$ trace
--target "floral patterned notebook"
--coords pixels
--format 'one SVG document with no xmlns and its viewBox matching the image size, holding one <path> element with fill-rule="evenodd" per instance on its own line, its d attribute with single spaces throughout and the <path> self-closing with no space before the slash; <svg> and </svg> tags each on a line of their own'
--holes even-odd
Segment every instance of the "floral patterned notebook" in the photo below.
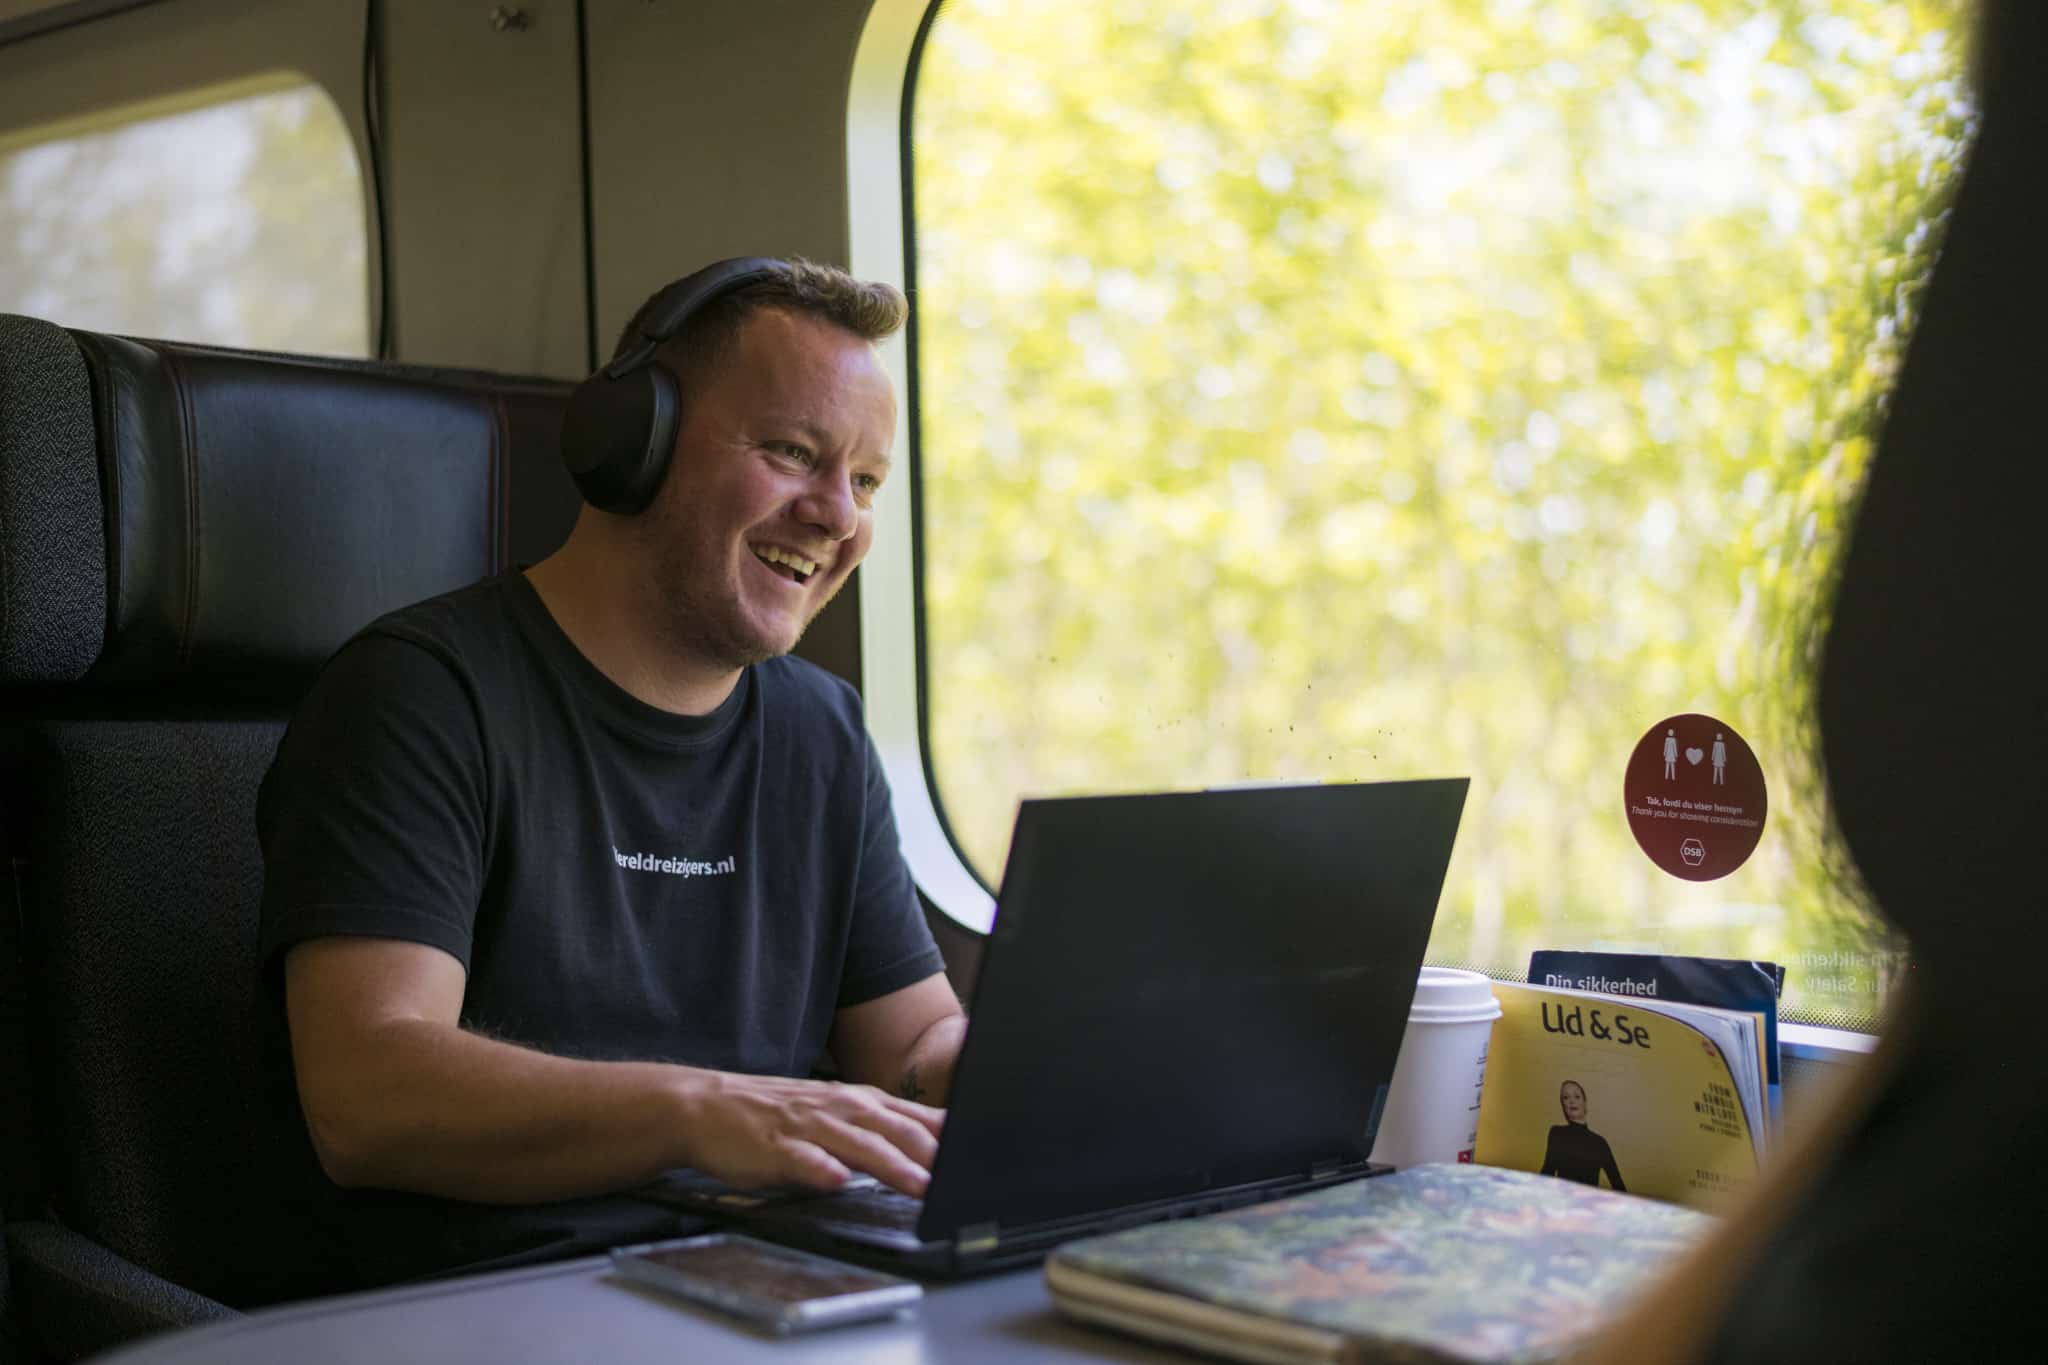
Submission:
<svg viewBox="0 0 2048 1365">
<path fill-rule="evenodd" d="M 1715 1221 L 1703 1213 L 1540 1175 L 1473 1165 L 1429 1165 L 1259 1206 L 1121 1232 L 1064 1246 L 1047 1261 L 1046 1276 L 1057 1308 L 1080 1319 L 1238 1359 L 1266 1362 L 1534 1362 L 1551 1360 L 1580 1343 L 1673 1258 L 1705 1235 Z"/>
</svg>

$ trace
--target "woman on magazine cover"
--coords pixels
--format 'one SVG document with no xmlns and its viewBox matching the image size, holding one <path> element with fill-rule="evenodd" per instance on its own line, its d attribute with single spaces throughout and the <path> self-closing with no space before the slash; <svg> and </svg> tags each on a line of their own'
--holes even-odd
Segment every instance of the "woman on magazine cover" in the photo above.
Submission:
<svg viewBox="0 0 2048 1365">
<path fill-rule="evenodd" d="M 1566 1079 L 1560 1087 L 1560 1105 L 1567 1123 L 1551 1127 L 1540 1173 L 1598 1187 L 1603 1170 L 1611 1188 L 1617 1191 L 1626 1190 L 1607 1139 L 1587 1127 L 1588 1102 L 1584 1087 L 1575 1080 Z"/>
</svg>

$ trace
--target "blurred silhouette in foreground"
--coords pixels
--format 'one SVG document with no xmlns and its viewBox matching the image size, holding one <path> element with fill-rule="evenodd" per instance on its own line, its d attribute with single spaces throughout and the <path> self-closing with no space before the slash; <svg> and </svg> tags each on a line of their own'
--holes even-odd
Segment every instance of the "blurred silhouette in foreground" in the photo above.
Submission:
<svg viewBox="0 0 2048 1365">
<path fill-rule="evenodd" d="M 1652 1292 L 1592 1353 L 1600 1361 L 1986 1360 L 2035 1355 L 2047 1333 L 2034 1324 L 2048 1276 L 2048 993 L 2037 984 L 2048 955 L 2048 801 L 2048 672 L 2039 664 L 2048 510 L 2048 3 L 1996 0 L 1981 10 L 1976 59 L 1982 120 L 1858 513 L 1828 633 L 1820 687 L 1820 725 L 1830 788 L 1842 835 L 1877 906 L 1911 944 L 1912 975 L 1875 1056 L 1811 1136 L 1781 1162 L 1713 1242 Z"/>
</svg>

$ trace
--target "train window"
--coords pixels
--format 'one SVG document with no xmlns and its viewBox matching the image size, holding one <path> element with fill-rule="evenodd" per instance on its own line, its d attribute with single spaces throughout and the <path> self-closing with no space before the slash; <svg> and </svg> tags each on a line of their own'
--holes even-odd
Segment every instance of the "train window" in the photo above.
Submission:
<svg viewBox="0 0 2048 1365">
<path fill-rule="evenodd" d="M 0 134 L 0 308 L 83 328 L 245 347 L 352 356 L 369 353 L 364 198 L 354 147 L 338 109 L 320 87 L 288 77 L 187 97 L 173 112 L 113 113 L 89 126 Z"/>
<path fill-rule="evenodd" d="M 998 878 L 1019 795 L 1195 786 L 1247 780 L 1349 780 L 1468 774 L 1474 779 L 1430 957 L 1515 977 L 1537 946 L 1595 946 L 1781 960 L 1792 1018 L 1866 1026 L 1898 965 L 1832 853 L 1810 705 L 1827 588 L 1974 120 L 1964 70 L 1968 9 L 1960 0 L 1693 0 L 1388 0 L 951 0 L 929 23 L 913 73 L 910 143 L 927 763 L 954 841 L 985 882 Z M 1624 762 L 1650 725 L 1685 711 L 1723 717 L 1751 743 L 1769 781 L 1769 821 L 1750 861 L 1712 883 L 1666 876 L 1637 851 L 1620 802 Z"/>
</svg>

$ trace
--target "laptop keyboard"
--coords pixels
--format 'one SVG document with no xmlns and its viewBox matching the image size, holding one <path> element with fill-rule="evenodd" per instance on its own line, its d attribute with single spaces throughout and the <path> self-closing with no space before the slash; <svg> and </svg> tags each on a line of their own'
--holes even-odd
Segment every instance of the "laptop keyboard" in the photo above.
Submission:
<svg viewBox="0 0 2048 1365">
<path fill-rule="evenodd" d="M 909 1232 L 914 1231 L 922 1208 L 921 1201 L 891 1190 L 879 1188 L 845 1191 L 806 1200 L 777 1205 L 775 1210 L 807 1218 L 827 1219 L 837 1223 Z"/>
<path fill-rule="evenodd" d="M 740 1223 L 807 1225 L 836 1232 L 853 1240 L 893 1246 L 917 1243 L 916 1228 L 923 1206 L 922 1201 L 891 1190 L 870 1175 L 856 1175 L 840 1190 L 828 1193 L 793 1186 L 741 1191 L 692 1172 L 670 1172 L 655 1188 L 660 1198 L 715 1217 L 740 1219 Z"/>
</svg>

